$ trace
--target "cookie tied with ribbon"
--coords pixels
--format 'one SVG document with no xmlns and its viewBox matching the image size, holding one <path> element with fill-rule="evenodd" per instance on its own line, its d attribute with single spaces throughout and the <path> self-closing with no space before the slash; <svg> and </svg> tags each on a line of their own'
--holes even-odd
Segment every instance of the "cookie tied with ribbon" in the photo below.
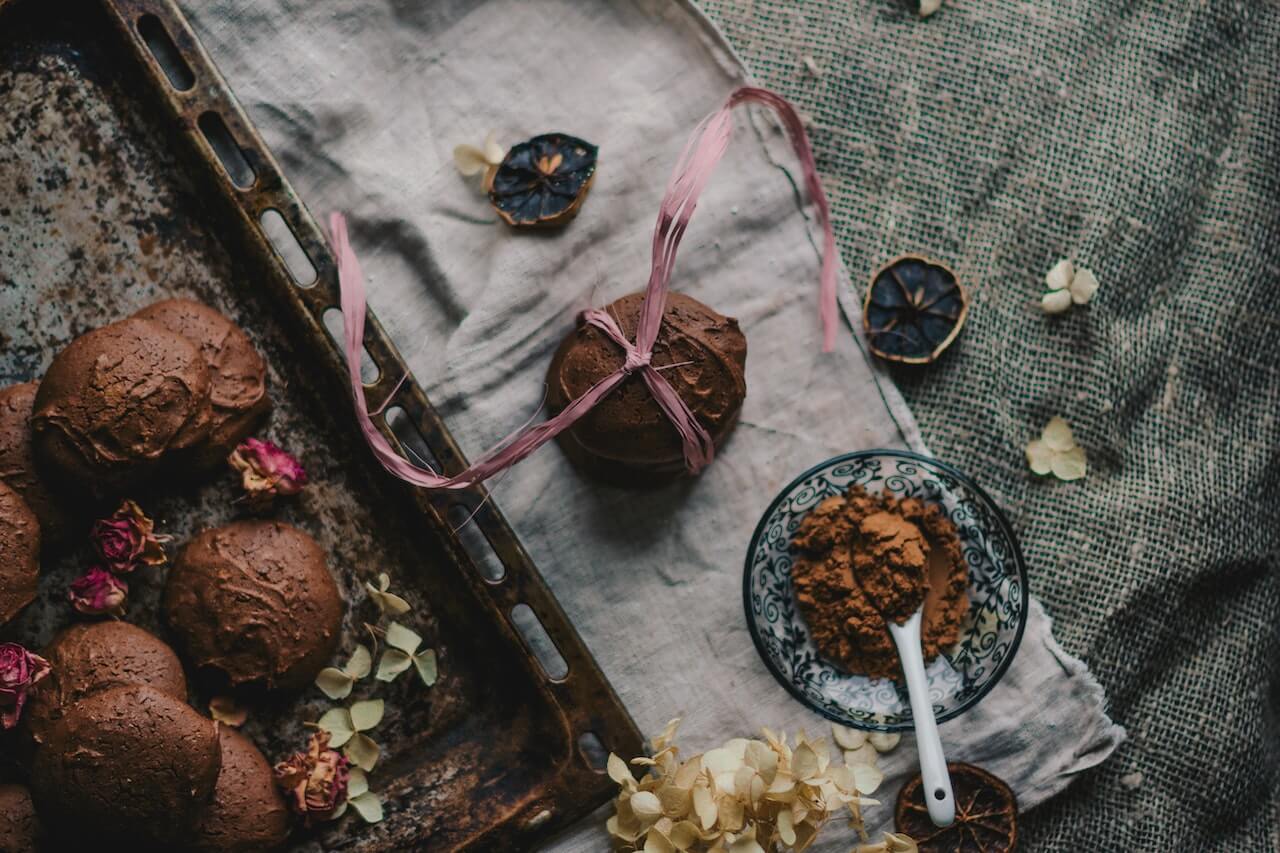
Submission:
<svg viewBox="0 0 1280 853">
<path fill-rule="evenodd" d="M 373 453 L 390 473 L 412 484 L 431 489 L 464 489 L 512 466 L 556 436 L 567 451 L 593 471 L 628 482 L 662 479 L 683 471 L 695 475 L 707 466 L 735 423 L 745 395 L 746 342 L 735 321 L 690 298 L 668 292 L 677 251 L 701 193 L 728 146 L 732 130 L 731 110 L 747 102 L 768 107 L 781 119 L 800 162 L 804 184 L 815 207 L 824 238 L 819 300 L 824 350 L 830 350 L 835 342 L 837 257 L 828 204 L 818 179 L 814 159 L 799 115 L 781 96 L 758 87 L 741 87 L 698 125 L 680 156 L 661 203 L 652 243 L 652 264 L 646 288 L 603 308 L 588 310 L 554 357 L 549 375 L 552 418 L 517 430 L 462 472 L 449 476 L 420 467 L 403 458 L 378 430 L 368 412 L 360 370 L 366 312 L 365 282 L 341 213 L 330 214 L 331 241 L 337 257 L 348 371 L 359 425 Z"/>
</svg>

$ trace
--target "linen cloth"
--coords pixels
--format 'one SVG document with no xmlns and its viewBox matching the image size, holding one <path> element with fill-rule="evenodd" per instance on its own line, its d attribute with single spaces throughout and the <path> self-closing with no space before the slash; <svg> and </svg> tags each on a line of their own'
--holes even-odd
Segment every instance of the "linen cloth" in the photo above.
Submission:
<svg viewBox="0 0 1280 853">
<path fill-rule="evenodd" d="M 306 4 L 279 0 L 216 0 L 188 7 L 194 27 L 313 213 L 344 209 L 370 282 L 370 304 L 472 458 L 529 417 L 540 406 L 549 356 L 581 310 L 642 288 L 648 273 L 651 231 L 666 178 L 690 130 L 747 74 L 700 14 L 683 4 L 561 0 L 372 4 L 359 0 Z M 815 233 L 787 171 L 796 165 L 780 131 L 769 119 L 742 111 L 730 150 L 702 199 L 682 248 L 672 287 L 739 319 L 749 340 L 746 404 L 734 436 L 702 477 L 654 491 L 619 490 L 585 480 L 549 445 L 489 485 L 500 505 L 641 729 L 654 733 L 672 716 L 684 716 L 680 743 L 691 752 L 770 728 L 826 734 L 827 724 L 791 698 L 768 674 L 747 634 L 741 599 L 742 566 L 751 531 L 773 495 L 797 473 L 837 452 L 869 447 L 924 447 L 909 411 L 887 376 L 863 354 L 856 334 L 845 327 L 834 353 L 821 354 L 817 311 L 818 261 Z M 980 763 L 1009 781 L 1027 808 L 1054 794 L 1109 754 L 1124 735 L 1106 716 L 1102 691 L 1084 666 L 1055 643 L 1044 610 L 1034 602 L 1021 648 L 1005 679 L 974 711 L 941 727 L 949 757 Z M 578 220 L 556 234 L 520 234 L 498 223 L 474 184 L 455 173 L 450 151 L 457 142 L 478 143 L 491 128 L 506 145 L 551 129 L 569 132 L 601 146 L 598 178 Z M 551 845 L 562 852 L 607 849 L 602 814 Z M 916 766 L 908 740 L 884 759 L 886 801 Z M 852 838 L 840 820 L 826 830 L 816 850 L 846 850 Z M 845 277 L 839 301 L 847 321 L 858 327 L 857 295 Z M 868 815 L 872 826 L 892 821 L 884 805 Z"/>
<path fill-rule="evenodd" d="M 1134 2 L 1130 0 L 945 1 L 940 11 L 922 22 L 897 0 L 700 0 L 760 79 L 806 111 L 845 257 L 860 284 L 879 259 L 911 247 L 942 254 L 977 292 L 969 323 L 954 347 L 929 369 L 894 372 L 934 451 L 977 476 L 1011 513 L 1032 567 L 1032 589 L 1042 596 L 1065 648 L 1084 659 L 1106 688 L 1113 715 L 1132 735 L 1112 760 L 1022 823 L 1029 850 L 1280 850 L 1280 326 L 1280 2 Z M 1019 449 L 1054 415 L 1065 415 L 1090 457 L 1086 480 L 1065 485 L 1029 477 Z M 1064 255 L 1095 270 L 1103 285 L 1089 307 L 1048 319 L 1037 312 L 1043 274 Z"/>
</svg>

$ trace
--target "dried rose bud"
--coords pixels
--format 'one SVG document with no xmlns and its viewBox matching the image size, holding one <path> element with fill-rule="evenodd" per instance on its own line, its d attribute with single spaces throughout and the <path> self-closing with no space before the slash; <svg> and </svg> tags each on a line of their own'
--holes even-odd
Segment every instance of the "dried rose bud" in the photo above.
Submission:
<svg viewBox="0 0 1280 853">
<path fill-rule="evenodd" d="M 302 817 L 308 826 L 332 819 L 347 801 L 349 777 L 349 761 L 340 753 L 328 748 L 330 737 L 329 732 L 317 731 L 310 739 L 307 753 L 296 753 L 288 759 L 277 764 L 274 769 L 277 783 L 293 810 Z"/>
<path fill-rule="evenodd" d="M 69 592 L 69 599 L 78 612 L 90 615 L 123 615 L 128 593 L 128 585 L 121 579 L 99 566 L 94 566 L 83 576 L 72 583 Z"/>
<path fill-rule="evenodd" d="M 307 475 L 301 464 L 291 455 L 271 442 L 252 438 L 248 438 L 234 449 L 228 460 L 232 467 L 241 473 L 243 489 L 252 498 L 270 498 L 279 495 L 292 495 L 298 493 L 307 482 Z"/>
<path fill-rule="evenodd" d="M 0 729 L 10 729 L 17 725 L 31 688 L 50 672 L 50 665 L 46 660 L 15 643 L 0 643 Z"/>
<path fill-rule="evenodd" d="M 94 523 L 90 536 L 92 545 L 110 571 L 120 574 L 129 573 L 139 566 L 157 566 L 165 563 L 166 557 L 163 545 L 171 537 L 154 534 L 154 522 L 146 516 L 135 502 L 126 499 L 109 518 L 99 520 Z"/>
</svg>

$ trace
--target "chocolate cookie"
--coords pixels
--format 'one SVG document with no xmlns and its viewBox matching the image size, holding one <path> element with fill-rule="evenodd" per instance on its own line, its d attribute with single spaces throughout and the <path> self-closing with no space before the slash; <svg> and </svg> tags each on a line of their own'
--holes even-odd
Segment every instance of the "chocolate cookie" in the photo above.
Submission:
<svg viewBox="0 0 1280 853">
<path fill-rule="evenodd" d="M 37 518 L 19 494 L 3 482 L 0 482 L 0 626 L 17 616 L 36 597 L 39 572 L 40 528 Z"/>
<path fill-rule="evenodd" d="M 272 406 L 266 388 L 266 364 L 246 335 L 237 325 L 211 307 L 190 299 L 167 299 L 140 310 L 134 316 L 160 325 L 189 339 L 199 347 L 211 376 L 212 425 L 209 435 L 196 451 L 198 466 L 209 467 L 223 463 L 235 447 L 255 430 Z"/>
<path fill-rule="evenodd" d="M 0 388 L 0 478 L 20 494 L 39 520 L 43 544 L 47 546 L 64 538 L 72 525 L 69 514 L 38 475 L 31 443 L 31 414 L 37 386 L 33 381 Z"/>
<path fill-rule="evenodd" d="M 252 742 L 233 728 L 220 726 L 221 767 L 212 802 L 199 821 L 188 849 L 202 853 L 254 853 L 277 848 L 287 839 L 290 829 L 290 813 L 276 785 L 271 766 Z"/>
<path fill-rule="evenodd" d="M 48 740 L 50 730 L 68 708 L 98 690 L 121 684 L 145 684 L 184 703 L 187 698 L 187 685 L 180 661 L 169 646 L 146 630 L 121 621 L 77 623 L 60 632 L 41 654 L 50 664 L 50 673 L 32 694 L 25 716 L 25 724 L 35 741 L 42 744 Z"/>
<path fill-rule="evenodd" d="M 207 438 L 212 424 L 209 371 L 197 346 L 186 338 L 149 321 L 129 318 L 82 335 L 56 356 L 37 390 L 32 417 L 32 442 L 42 473 L 50 473 L 59 488 L 101 498 L 118 495 L 147 481 L 182 452 Z"/>
<path fill-rule="evenodd" d="M 33 799 L 43 823 L 53 833 L 91 849 L 129 849 L 133 847 L 176 849 L 189 840 L 195 823 L 211 800 L 221 764 L 217 726 L 181 701 L 146 685 L 123 685 L 100 690 L 74 705 L 50 729 L 48 740 L 37 750 L 31 778 Z"/>
<path fill-rule="evenodd" d="M 13 784 L 0 784 L 0 850 L 4 853 L 35 853 L 40 848 L 41 830 L 34 808 L 29 790 L 24 786 Z"/>
<path fill-rule="evenodd" d="M 736 423 L 746 392 L 744 375 L 747 343 L 737 323 L 684 294 L 669 294 L 651 362 L 664 375 L 719 448 Z M 594 474 L 623 485 L 661 482 L 684 472 L 682 440 L 639 374 L 633 374 L 558 439 L 566 454 Z M 624 363 L 624 352 L 598 328 L 582 322 L 560 345 L 548 370 L 549 404 L 556 413 Z M 634 340 L 644 294 L 634 293 L 623 297 L 604 308 L 613 316 L 628 339 Z"/>
<path fill-rule="evenodd" d="M 242 520 L 198 533 L 180 553 L 166 583 L 163 599 L 164 614 L 189 659 L 196 665 L 223 674 L 233 686 L 258 682 L 268 688 L 298 688 L 310 683 L 332 655 L 339 640 L 344 605 L 320 547 L 307 533 L 280 521 Z"/>
</svg>

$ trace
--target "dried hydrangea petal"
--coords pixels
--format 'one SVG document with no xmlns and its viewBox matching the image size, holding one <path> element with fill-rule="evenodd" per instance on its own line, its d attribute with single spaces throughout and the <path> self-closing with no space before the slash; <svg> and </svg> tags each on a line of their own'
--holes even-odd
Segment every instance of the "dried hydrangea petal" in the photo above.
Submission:
<svg viewBox="0 0 1280 853">
<path fill-rule="evenodd" d="M 393 622 L 386 628 L 385 639 L 387 645 L 410 654 L 415 653 L 422 643 L 422 637 L 415 632 L 397 622 Z"/>
<path fill-rule="evenodd" d="M 334 708 L 325 713 L 316 724 L 321 729 L 329 734 L 329 747 L 335 749 L 339 748 L 346 744 L 356 732 L 349 710 L 345 708 Z"/>
<path fill-rule="evenodd" d="M 868 742 L 855 749 L 844 751 L 845 764 L 851 766 L 857 764 L 876 764 L 878 754 L 874 747 L 871 743 Z"/>
<path fill-rule="evenodd" d="M 349 696 L 356 680 L 349 674 L 334 667 L 327 667 L 318 674 L 315 680 L 315 684 L 329 699 L 340 700 Z"/>
<path fill-rule="evenodd" d="M 367 777 L 364 770 L 357 767 L 350 769 L 348 779 L 348 797 L 355 797 L 367 792 L 369 788 Z"/>
<path fill-rule="evenodd" d="M 1034 473 L 1041 475 L 1047 475 L 1051 473 L 1054 453 L 1042 440 L 1037 439 L 1028 443 L 1025 449 L 1026 456 L 1029 466 Z"/>
<path fill-rule="evenodd" d="M 344 751 L 348 759 L 356 766 L 366 771 L 372 771 L 380 756 L 380 748 L 373 740 L 366 735 L 357 732 L 348 743 Z"/>
<path fill-rule="evenodd" d="M 1075 274 L 1074 263 L 1070 260 L 1065 258 L 1058 261 L 1045 276 L 1045 283 L 1048 288 L 1053 291 L 1063 290 L 1069 287 Z"/>
<path fill-rule="evenodd" d="M 382 821 L 384 816 L 381 800 L 373 793 L 367 791 L 359 795 L 350 797 L 347 804 L 367 823 L 373 824 Z"/>
<path fill-rule="evenodd" d="M 831 727 L 835 743 L 843 750 L 854 750 L 862 746 L 867 741 L 867 732 L 833 723 Z"/>
<path fill-rule="evenodd" d="M 413 664 L 413 656 L 401 650 L 392 648 L 385 650 L 380 660 L 375 677 L 377 681 L 389 682 L 393 681 L 401 674 L 409 669 Z"/>
<path fill-rule="evenodd" d="M 635 784 L 635 780 L 627 766 L 626 762 L 615 754 L 610 753 L 608 757 L 606 767 L 609 777 L 617 784 L 626 788 L 634 788 Z"/>
<path fill-rule="evenodd" d="M 638 791 L 632 795 L 630 802 L 633 813 L 642 820 L 655 820 L 662 815 L 661 805 L 657 796 L 649 791 Z"/>
<path fill-rule="evenodd" d="M 867 795 L 873 794 L 883 781 L 883 772 L 877 767 L 865 764 L 860 764 L 852 767 L 855 785 L 859 793 Z"/>
<path fill-rule="evenodd" d="M 369 675 L 372 667 L 372 655 L 369 649 L 362 644 L 357 644 L 351 657 L 343 668 L 344 672 L 357 681 Z"/>
<path fill-rule="evenodd" d="M 381 722 L 385 708 L 385 702 L 380 699 L 362 701 L 352 704 L 349 710 L 349 716 L 355 730 L 363 732 L 374 728 Z"/>
<path fill-rule="evenodd" d="M 1072 449 L 1056 454 L 1053 459 L 1053 474 L 1058 478 L 1065 481 L 1079 480 L 1087 475 L 1087 461 L 1083 448 L 1073 447 Z"/>
<path fill-rule="evenodd" d="M 901 735 L 896 732 L 875 732 L 870 734 L 868 740 L 872 747 L 879 753 L 886 753 L 895 749 L 898 745 L 901 739 Z"/>
<path fill-rule="evenodd" d="M 474 146 L 467 144 L 458 144 L 452 151 L 455 166 L 462 175 L 469 177 L 479 174 L 488 167 L 484 151 Z"/>
<path fill-rule="evenodd" d="M 1097 291 L 1099 287 L 1099 283 L 1094 273 L 1090 269 L 1082 268 L 1075 273 L 1069 288 L 1072 300 L 1076 305 L 1082 305 L 1088 303 Z"/>
<path fill-rule="evenodd" d="M 1041 307 L 1044 313 L 1049 314 L 1057 314 L 1065 312 L 1072 305 L 1072 294 L 1067 290 L 1056 290 L 1044 294 L 1041 299 Z"/>
<path fill-rule="evenodd" d="M 695 812 L 698 817 L 702 829 L 709 830 L 716 822 L 718 818 L 718 808 L 713 795 L 709 788 L 704 786 L 698 786 L 693 789 L 692 798 Z"/>
<path fill-rule="evenodd" d="M 1041 439 L 1050 450 L 1057 452 L 1067 451 L 1075 447 L 1076 443 L 1070 426 L 1062 417 L 1054 416 L 1043 429 Z"/>
<path fill-rule="evenodd" d="M 420 654 L 413 656 L 413 663 L 423 683 L 428 687 L 433 686 L 438 678 L 437 656 L 435 650 L 429 649 Z"/>
<path fill-rule="evenodd" d="M 377 585 L 366 582 L 365 586 L 370 598 L 384 615 L 394 617 L 402 615 L 411 610 L 411 605 L 400 596 L 389 591 L 390 579 L 388 574 L 382 572 L 377 579 Z"/>
</svg>

